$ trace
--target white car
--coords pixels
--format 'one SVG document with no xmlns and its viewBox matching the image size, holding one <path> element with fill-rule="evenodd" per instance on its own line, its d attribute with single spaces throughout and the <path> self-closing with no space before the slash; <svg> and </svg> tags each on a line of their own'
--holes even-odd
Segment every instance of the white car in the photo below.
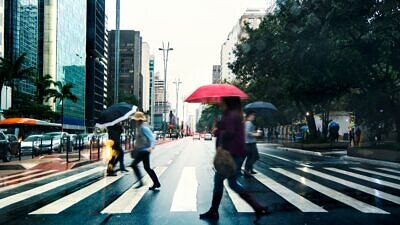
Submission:
<svg viewBox="0 0 400 225">
<path fill-rule="evenodd" d="M 206 133 L 204 136 L 204 140 L 212 140 L 212 134 L 210 133 Z"/>
</svg>

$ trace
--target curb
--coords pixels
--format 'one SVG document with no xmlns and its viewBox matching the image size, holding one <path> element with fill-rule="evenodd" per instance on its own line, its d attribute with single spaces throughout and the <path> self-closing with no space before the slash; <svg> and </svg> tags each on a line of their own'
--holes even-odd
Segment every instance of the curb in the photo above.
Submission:
<svg viewBox="0 0 400 225">
<path fill-rule="evenodd" d="M 389 167 L 397 169 L 400 169 L 400 163 L 391 162 L 387 161 L 377 160 L 363 158 L 347 156 L 342 156 L 340 159 L 344 160 L 360 162 L 374 165 L 379 166 Z"/>
<path fill-rule="evenodd" d="M 316 156 L 318 156 L 322 157 L 324 155 L 320 152 L 308 151 L 306 150 L 298 149 L 283 147 L 278 147 L 276 148 L 281 150 L 295 152 L 305 154 Z"/>
</svg>

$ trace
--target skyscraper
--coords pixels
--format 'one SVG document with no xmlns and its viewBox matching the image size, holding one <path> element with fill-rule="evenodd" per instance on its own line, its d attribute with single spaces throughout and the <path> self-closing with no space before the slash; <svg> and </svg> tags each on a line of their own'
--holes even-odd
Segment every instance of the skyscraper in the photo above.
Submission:
<svg viewBox="0 0 400 225">
<path fill-rule="evenodd" d="M 86 60 L 86 102 L 85 112 L 86 126 L 89 128 L 93 127 L 101 112 L 106 108 L 107 98 L 109 94 L 108 92 L 107 75 L 108 53 L 108 33 L 106 30 L 106 25 L 107 19 L 105 11 L 105 0 L 87 0 L 87 24 L 86 51 L 87 55 Z"/>
<path fill-rule="evenodd" d="M 119 59 L 120 65 L 120 74 L 118 87 L 119 97 L 118 101 L 126 100 L 135 96 L 140 105 L 143 98 L 143 78 L 141 74 L 142 60 L 142 39 L 139 31 L 129 30 L 120 30 L 120 55 Z M 115 71 L 115 41 L 116 31 L 112 29 L 109 33 L 109 42 L 108 46 L 109 58 L 108 76 L 109 87 L 112 87 L 114 93 Z"/>
<path fill-rule="evenodd" d="M 0 57 L 4 57 L 4 0 L 0 0 Z"/>
<path fill-rule="evenodd" d="M 65 129 L 83 130 L 85 123 L 85 80 L 86 42 L 86 22 L 87 4 L 86 0 L 64 0 L 60 1 L 54 0 L 42 0 L 44 12 L 43 21 L 43 74 L 50 74 L 55 81 L 60 81 L 64 83 L 72 83 L 74 87 L 71 91 L 78 97 L 78 101 L 74 103 L 68 100 L 64 100 L 64 117 Z M 59 101 L 53 106 L 57 111 L 61 111 L 61 105 Z"/>
<path fill-rule="evenodd" d="M 149 110 L 150 90 L 150 63 L 149 65 L 150 59 L 150 48 L 148 43 L 143 41 L 142 46 L 142 69 L 141 73 L 143 77 L 143 90 L 142 107 L 144 112 L 146 112 Z"/>
</svg>

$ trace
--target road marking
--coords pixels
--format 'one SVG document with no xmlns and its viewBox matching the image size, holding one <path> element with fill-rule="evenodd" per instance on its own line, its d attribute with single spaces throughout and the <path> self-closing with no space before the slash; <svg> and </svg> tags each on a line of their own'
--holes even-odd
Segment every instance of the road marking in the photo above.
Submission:
<svg viewBox="0 0 400 225">
<path fill-rule="evenodd" d="M 239 212 L 245 213 L 250 212 L 254 212 L 253 208 L 246 202 L 234 191 L 229 187 L 227 178 L 226 180 L 225 178 L 224 185 L 225 189 L 227 190 L 228 194 L 234 205 L 238 213 Z"/>
<path fill-rule="evenodd" d="M 176 189 L 174 195 L 172 203 L 170 210 L 172 212 L 185 212 L 190 211 L 194 212 L 197 211 L 197 193 L 198 183 L 196 177 L 196 167 L 184 167 L 179 181 Z"/>
<path fill-rule="evenodd" d="M 27 175 L 33 173 L 35 173 L 42 170 L 36 169 L 35 170 L 31 170 L 24 172 L 11 175 L 3 177 L 0 178 L 0 182 L 4 181 L 5 180 L 9 180 L 13 178 L 22 176 Z"/>
<path fill-rule="evenodd" d="M 400 174 L 400 171 L 387 168 L 377 168 L 379 169 L 391 172 Z"/>
<path fill-rule="evenodd" d="M 295 164 L 296 164 L 306 167 L 312 167 L 312 166 L 307 164 L 301 163 L 300 162 L 291 160 L 281 157 L 266 153 L 260 152 L 259 154 L 268 156 L 282 160 L 288 162 Z"/>
<path fill-rule="evenodd" d="M 351 167 L 351 169 L 352 169 L 368 173 L 378 175 L 384 177 L 390 178 L 398 180 L 400 180 L 400 177 L 398 176 L 382 173 L 374 171 L 361 168 Z"/>
<path fill-rule="evenodd" d="M 10 184 L 19 183 L 24 181 L 31 180 L 33 178 L 39 177 L 50 174 L 57 172 L 59 170 L 51 170 L 47 171 L 44 171 L 39 173 L 33 174 L 19 178 L 15 179 L 9 180 L 5 182 L 0 183 L 0 186 L 5 186 Z"/>
<path fill-rule="evenodd" d="M 147 191 L 148 191 L 149 185 L 144 185 L 140 188 L 134 188 L 134 185 L 130 188 L 118 198 L 108 206 L 100 212 L 103 214 L 124 213 L 131 213 L 132 211 L 142 198 Z M 163 174 L 167 167 L 156 167 L 155 171 L 158 177 L 159 177 Z M 147 183 L 151 182 L 151 178 L 147 175 L 142 178 L 142 182 Z"/>
<path fill-rule="evenodd" d="M 35 188 L 13 195 L 10 196 L 2 199 L 0 199 L 0 209 L 10 205 L 24 200 L 37 195 L 45 193 L 48 191 L 67 184 L 80 179 L 94 174 L 101 171 L 104 171 L 105 167 L 97 167 L 90 170 L 80 173 L 55 181 L 51 182 Z"/>
<path fill-rule="evenodd" d="M 339 192 L 330 188 L 317 183 L 306 178 L 281 168 L 270 168 L 273 170 L 294 180 L 298 181 L 307 186 L 327 196 L 345 204 L 358 210 L 365 213 L 366 213 L 390 214 L 383 210 L 365 203 L 353 198 Z M 308 168 L 303 168 L 303 171 L 308 171 L 313 170 Z"/>
<path fill-rule="evenodd" d="M 254 175 L 253 176 L 264 185 L 283 198 L 303 212 L 327 212 L 326 210 L 319 206 L 313 203 L 302 196 L 294 192 L 270 178 L 265 175 L 264 175 L 257 171 L 258 173 Z"/>
<path fill-rule="evenodd" d="M 339 184 L 361 191 L 367 193 L 379 198 L 387 200 L 393 202 L 397 204 L 400 204 L 400 197 L 392 195 L 393 194 L 386 193 L 382 191 L 365 186 L 349 181 L 332 176 L 321 172 L 319 172 L 309 168 L 298 168 L 298 169 L 303 171 L 328 180 L 339 183 Z"/>
<path fill-rule="evenodd" d="M 96 182 L 84 188 L 70 194 L 60 199 L 41 208 L 33 212 L 29 213 L 30 214 L 57 214 L 61 212 L 82 200 L 97 192 L 118 180 L 125 175 L 123 174 L 119 174 L 118 176 L 114 177 L 111 176 L 107 176 Z"/>
<path fill-rule="evenodd" d="M 395 183 L 384 181 L 379 179 L 373 178 L 359 174 L 358 174 L 351 172 L 334 168 L 324 168 L 331 171 L 332 171 L 350 176 L 367 181 L 381 185 L 386 186 L 397 189 L 400 189 L 400 185 Z"/>
</svg>

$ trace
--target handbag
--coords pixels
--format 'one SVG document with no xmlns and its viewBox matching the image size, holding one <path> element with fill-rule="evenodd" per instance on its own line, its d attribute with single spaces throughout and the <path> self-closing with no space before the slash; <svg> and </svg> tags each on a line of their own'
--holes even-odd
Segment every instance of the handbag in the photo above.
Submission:
<svg viewBox="0 0 400 225">
<path fill-rule="evenodd" d="M 217 173 L 222 176 L 228 178 L 233 177 L 236 173 L 236 164 L 231 154 L 226 150 L 220 147 L 218 147 L 216 151 L 216 153 L 213 162 L 214 167 Z"/>
</svg>

